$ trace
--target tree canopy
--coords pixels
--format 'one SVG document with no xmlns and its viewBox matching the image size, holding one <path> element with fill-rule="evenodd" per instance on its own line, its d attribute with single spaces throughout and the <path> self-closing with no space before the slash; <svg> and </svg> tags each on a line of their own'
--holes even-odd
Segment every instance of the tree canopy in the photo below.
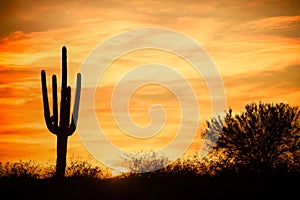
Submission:
<svg viewBox="0 0 300 200">
<path fill-rule="evenodd" d="M 217 156 L 224 168 L 230 168 L 236 170 L 249 170 L 261 173 L 282 170 L 287 171 L 299 171 L 300 153 L 300 113 L 298 107 L 293 107 L 284 103 L 279 103 L 273 104 L 272 103 L 252 103 L 245 106 L 245 111 L 239 114 L 233 114 L 232 108 L 227 111 L 224 119 L 220 118 L 215 118 L 208 122 L 208 128 L 205 134 L 207 139 L 206 144 L 212 148 L 210 155 Z"/>
</svg>

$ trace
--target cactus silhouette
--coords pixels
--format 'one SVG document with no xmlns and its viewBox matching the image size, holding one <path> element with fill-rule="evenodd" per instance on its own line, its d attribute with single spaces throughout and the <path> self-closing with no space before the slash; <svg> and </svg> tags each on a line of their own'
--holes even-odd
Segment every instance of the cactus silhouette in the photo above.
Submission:
<svg viewBox="0 0 300 200">
<path fill-rule="evenodd" d="M 57 149 L 56 172 L 56 178 L 63 178 L 65 174 L 66 163 L 67 145 L 68 136 L 72 135 L 76 129 L 78 114 L 80 98 L 81 86 L 81 75 L 79 72 L 77 75 L 76 87 L 76 91 L 74 103 L 73 112 L 70 123 L 70 114 L 71 92 L 71 87 L 67 85 L 67 50 L 64 45 L 62 48 L 62 75 L 61 90 L 60 115 L 60 119 L 58 116 L 57 90 L 57 80 L 56 75 L 52 75 L 52 84 L 53 112 L 51 117 L 49 107 L 47 87 L 46 80 L 46 74 L 45 70 L 41 70 L 41 76 L 42 88 L 44 111 L 44 116 L 47 127 L 49 131 L 57 136 Z"/>
</svg>

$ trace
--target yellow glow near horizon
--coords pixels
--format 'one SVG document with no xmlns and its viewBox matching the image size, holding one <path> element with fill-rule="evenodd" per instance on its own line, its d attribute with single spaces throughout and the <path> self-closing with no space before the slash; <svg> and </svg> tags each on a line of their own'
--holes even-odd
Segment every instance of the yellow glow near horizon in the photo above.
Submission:
<svg viewBox="0 0 300 200">
<path fill-rule="evenodd" d="M 127 168 L 123 167 L 117 167 L 112 171 L 112 175 L 113 177 L 121 175 L 124 173 L 129 172 L 129 170 Z"/>
</svg>

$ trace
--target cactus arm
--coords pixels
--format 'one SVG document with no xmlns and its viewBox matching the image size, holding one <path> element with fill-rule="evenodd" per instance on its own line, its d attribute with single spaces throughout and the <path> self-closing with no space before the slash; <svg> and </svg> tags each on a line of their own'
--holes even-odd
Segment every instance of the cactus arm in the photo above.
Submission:
<svg viewBox="0 0 300 200">
<path fill-rule="evenodd" d="M 77 75 L 76 85 L 77 83 L 76 88 L 76 92 L 75 97 L 73 111 L 74 121 L 75 127 L 77 124 L 78 115 L 79 109 L 80 100 L 81 90 L 81 75 L 79 72 Z"/>
<path fill-rule="evenodd" d="M 41 73 L 42 90 L 43 99 L 44 109 L 44 116 L 46 121 L 50 121 L 50 112 L 48 98 L 47 89 L 46 78 L 46 74 L 45 70 L 42 70 Z"/>
<path fill-rule="evenodd" d="M 69 85 L 67 88 L 66 106 L 66 113 L 65 117 L 64 121 L 65 119 L 65 124 L 68 125 L 64 128 L 66 128 L 64 131 L 65 135 L 69 127 L 70 119 L 70 111 L 71 95 L 71 88 Z"/>
<path fill-rule="evenodd" d="M 76 91 L 74 103 L 73 110 L 72 118 L 71 123 L 67 132 L 68 136 L 72 135 L 75 130 L 76 130 L 78 115 L 80 101 L 81 85 L 81 74 L 79 73 L 77 74 L 76 87 Z"/>
<path fill-rule="evenodd" d="M 57 82 L 56 75 L 53 75 L 52 78 L 52 90 L 53 106 L 53 114 L 52 118 L 53 124 L 56 129 L 58 128 L 58 112 L 57 95 Z"/>
<path fill-rule="evenodd" d="M 41 74 L 42 89 L 43 99 L 44 112 L 44 116 L 46 123 L 47 127 L 51 133 L 56 134 L 51 117 L 50 116 L 50 112 L 48 98 L 47 88 L 46 79 L 46 73 L 44 69 L 43 71 L 42 69 Z"/>
</svg>

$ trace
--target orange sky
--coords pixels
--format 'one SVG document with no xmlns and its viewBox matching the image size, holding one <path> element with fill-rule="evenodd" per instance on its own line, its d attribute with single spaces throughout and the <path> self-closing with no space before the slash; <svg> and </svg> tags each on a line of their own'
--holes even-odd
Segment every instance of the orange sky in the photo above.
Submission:
<svg viewBox="0 0 300 200">
<path fill-rule="evenodd" d="M 22 159 L 31 159 L 43 161 L 55 161 L 56 137 L 47 130 L 44 121 L 41 95 L 40 70 L 46 68 L 48 85 L 50 85 L 51 74 L 56 73 L 60 82 L 61 56 L 61 46 L 66 45 L 68 49 L 69 85 L 74 86 L 76 74 L 87 57 L 100 43 L 118 33 L 142 27 L 158 27 L 171 29 L 194 39 L 206 50 L 221 74 L 226 92 L 227 108 L 231 107 L 236 112 L 240 111 L 246 103 L 261 101 L 268 102 L 284 102 L 294 105 L 299 105 L 300 95 L 300 62 L 299 58 L 300 46 L 300 4 L 296 1 L 263 0 L 251 1 L 195 1 L 160 1 L 152 0 L 140 1 L 120 0 L 98 1 L 74 1 L 68 2 L 46 0 L 38 2 L 15 0 L 0 4 L 0 77 L 0 113 L 0 161 Z M 165 129 L 156 137 L 145 141 L 122 136 L 112 118 L 109 100 L 115 82 L 125 71 L 142 64 L 159 63 L 174 67 L 188 80 L 195 90 L 200 107 L 201 121 L 205 121 L 210 115 L 209 95 L 204 82 L 194 78 L 195 73 L 188 63 L 176 56 L 167 52 L 151 50 L 141 50 L 123 56 L 112 64 L 99 86 L 96 95 L 96 112 L 98 120 L 102 122 L 107 136 L 115 145 L 128 150 L 143 148 L 159 148 L 171 141 L 180 123 L 177 98 L 165 88 L 155 85 L 148 85 L 136 91 L 129 102 L 132 118 L 137 124 L 144 126 L 149 122 L 148 109 L 152 104 L 161 103 L 168 114 Z M 93 159 L 81 142 L 76 131 L 69 139 L 69 148 L 68 155 L 88 159 Z M 198 134 L 192 148 L 197 149 L 201 144 Z M 81 117 L 85 115 L 84 105 L 81 105 Z M 199 132 L 205 127 L 199 127 Z M 85 84 L 83 76 L 83 89 Z"/>
</svg>

